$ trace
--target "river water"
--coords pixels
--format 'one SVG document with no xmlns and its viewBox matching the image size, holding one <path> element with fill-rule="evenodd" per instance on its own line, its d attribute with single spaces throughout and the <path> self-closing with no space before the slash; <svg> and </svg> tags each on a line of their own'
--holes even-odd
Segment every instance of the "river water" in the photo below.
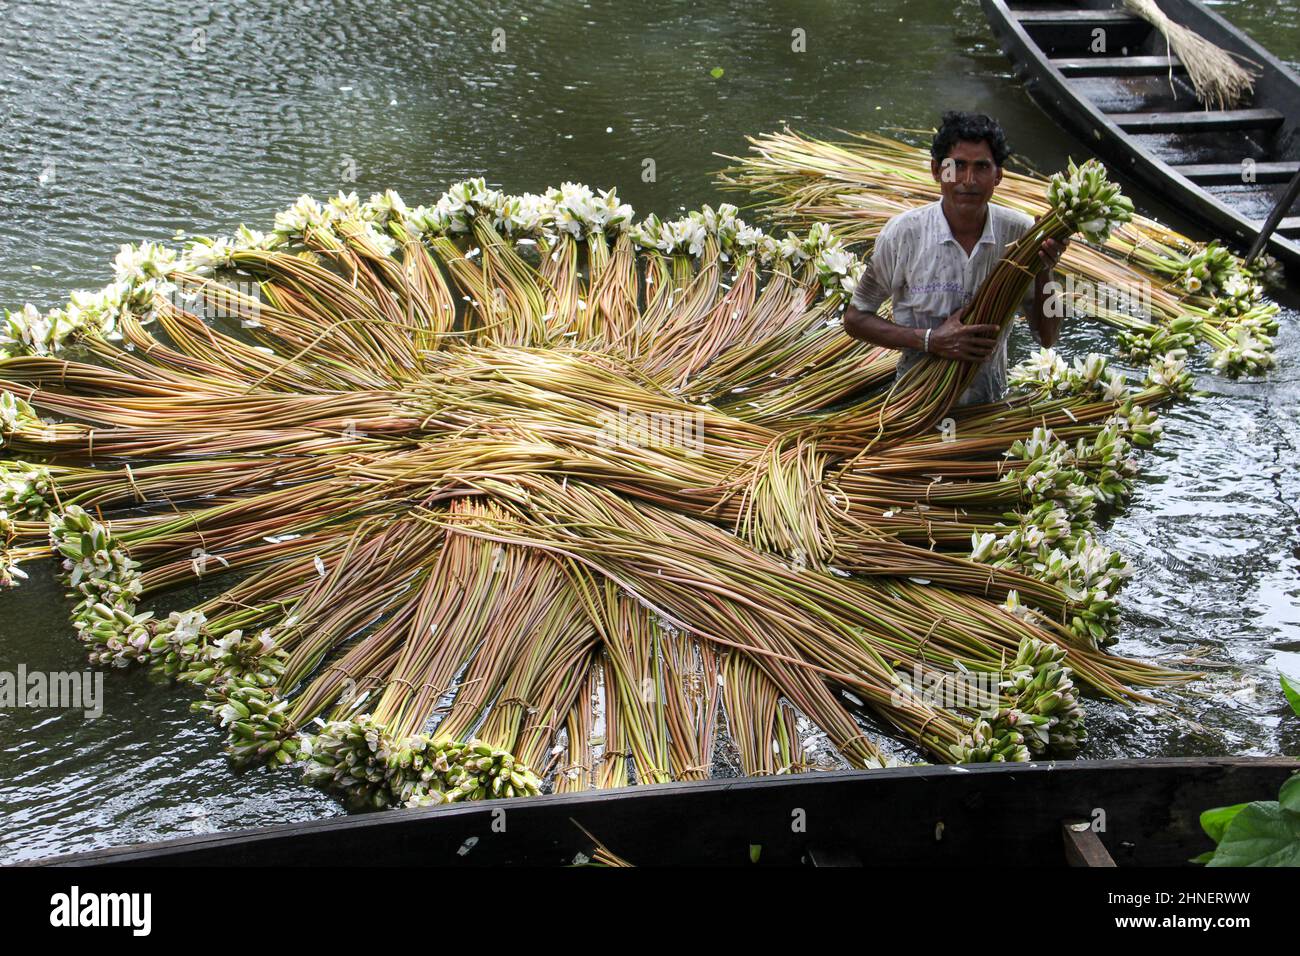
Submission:
<svg viewBox="0 0 1300 956">
<path fill-rule="evenodd" d="M 411 202 L 432 202 L 450 182 L 478 174 L 510 191 L 536 191 L 568 179 L 617 188 L 639 213 L 669 214 L 725 198 L 711 182 L 721 153 L 742 153 L 745 136 L 789 126 L 818 136 L 844 129 L 926 128 L 947 108 L 979 109 L 999 116 L 1019 157 L 1046 172 L 1085 152 L 1040 112 L 1015 82 L 974 0 L 730 0 L 726 2 L 558 2 L 382 5 L 358 0 L 259 0 L 204 4 L 58 1 L 0 4 L 0 305 L 53 307 L 73 288 L 103 285 L 117 244 L 266 225 L 299 194 L 396 189 Z M 1264 380 L 1237 382 L 1201 375 L 1206 396 L 1168 412 L 1165 443 L 1147 455 L 1135 498 L 1106 532 L 1139 568 L 1126 592 L 1121 652 L 1172 660 L 1197 654 L 1212 677 L 1174 697 L 1180 720 L 1090 702 L 1088 758 L 1153 755 L 1300 753 L 1300 720 L 1289 718 L 1275 677 L 1279 666 L 1300 678 L 1300 348 L 1290 307 L 1279 340 L 1280 368 Z M 188 695 L 137 673 L 106 674 L 104 715 L 54 710 L 0 710 L 0 863 L 207 831 L 339 814 L 338 805 L 282 772 L 234 773 L 220 756 L 220 735 L 188 712 Z M 59 586 L 48 569 L 33 569 L 31 582 L 0 598 L 0 670 L 69 671 L 84 667 Z M 1300 59 L 1300 2 L 1231 1 L 1212 5 L 1296 68 Z M 1065 346 L 1071 354 L 1106 348 L 1103 332 L 1085 326 L 1066 330 Z M 1173 211 L 1136 189 L 1140 209 L 1183 226 Z M 795 29 L 806 35 L 806 51 L 791 50 Z"/>
</svg>

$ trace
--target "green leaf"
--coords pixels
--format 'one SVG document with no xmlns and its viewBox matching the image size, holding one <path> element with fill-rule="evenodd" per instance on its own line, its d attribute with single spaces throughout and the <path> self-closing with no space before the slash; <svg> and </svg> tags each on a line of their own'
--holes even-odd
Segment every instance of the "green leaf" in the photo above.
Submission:
<svg viewBox="0 0 1300 956">
<path fill-rule="evenodd" d="M 1209 861 L 1213 859 L 1216 851 L 1211 850 L 1201 854 L 1196 857 L 1189 860 L 1190 863 L 1204 865 L 1209 863 Z"/>
<path fill-rule="evenodd" d="M 749 845 L 749 857 L 752 864 L 758 864 L 761 853 L 761 845 Z"/>
<path fill-rule="evenodd" d="M 1228 826 L 1240 811 L 1249 804 L 1244 803 L 1235 805 L 1210 809 L 1202 813 L 1200 817 L 1201 826 L 1208 836 L 1217 844 L 1222 840 L 1224 833 Z"/>
<path fill-rule="evenodd" d="M 1280 673 L 1279 675 L 1282 688 L 1285 695 L 1293 711 L 1296 715 L 1300 716 L 1300 688 L 1285 675 Z"/>
<path fill-rule="evenodd" d="M 720 67 L 715 67 L 710 71 L 712 77 L 716 79 L 721 78 L 724 74 L 724 69 Z"/>
<path fill-rule="evenodd" d="M 1278 802 L 1252 802 L 1238 813 L 1228 826 L 1213 858 L 1207 865 L 1213 867 L 1267 866 L 1272 867 L 1300 867 L 1300 814 L 1284 808 Z"/>
<path fill-rule="evenodd" d="M 1300 775 L 1294 775 L 1282 784 L 1279 794 L 1279 804 L 1286 810 L 1300 814 Z"/>
</svg>

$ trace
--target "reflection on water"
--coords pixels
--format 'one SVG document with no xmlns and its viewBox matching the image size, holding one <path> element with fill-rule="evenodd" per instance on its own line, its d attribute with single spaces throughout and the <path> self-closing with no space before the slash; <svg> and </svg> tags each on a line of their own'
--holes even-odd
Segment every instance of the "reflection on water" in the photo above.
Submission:
<svg viewBox="0 0 1300 956">
<path fill-rule="evenodd" d="M 1022 159 L 1048 170 L 1081 148 L 1052 125 L 1018 88 L 975 3 L 734 0 L 722 3 L 502 2 L 489 14 L 473 6 L 409 2 L 375 17 L 374 4 L 348 0 L 257 0 L 215 5 L 63 2 L 5 4 L 0 54 L 0 304 L 53 306 L 72 288 L 102 286 L 117 243 L 262 225 L 300 193 L 395 188 L 409 200 L 431 202 L 453 180 L 478 174 L 511 191 L 537 190 L 567 179 L 617 188 L 642 213 L 670 214 L 720 197 L 710 181 L 720 153 L 742 153 L 745 135 L 790 126 L 824 136 L 839 128 L 926 127 L 947 107 L 981 108 L 1000 117 Z M 1089 756 L 1300 752 L 1300 721 L 1286 719 L 1274 670 L 1300 675 L 1300 538 L 1297 534 L 1300 351 L 1289 311 L 1279 343 L 1282 369 L 1265 382 L 1235 383 L 1204 376 L 1206 397 L 1170 412 L 1165 443 L 1150 455 L 1134 501 L 1106 534 L 1140 569 L 1124 596 L 1128 613 L 1119 650 L 1141 656 L 1198 657 L 1211 677 L 1174 697 L 1181 720 L 1091 703 Z M 187 694 L 134 672 L 106 675 L 106 714 L 93 722 L 74 711 L 0 710 L 0 861 L 339 813 L 336 804 L 281 772 L 234 773 L 221 758 L 219 736 L 189 712 Z M 21 591 L 0 598 L 0 670 L 79 671 L 85 661 L 66 625 L 66 605 L 50 571 L 41 568 Z M 1235 0 L 1214 7 L 1267 41 L 1283 60 L 1300 61 L 1300 8 L 1294 0 L 1267 5 Z M 1065 333 L 1070 353 L 1106 348 L 1102 331 L 1084 327 Z M 792 50 L 793 30 L 805 30 L 806 52 Z M 1135 189 L 1146 211 L 1171 212 Z M 654 181 L 641 177 L 653 159 Z"/>
</svg>

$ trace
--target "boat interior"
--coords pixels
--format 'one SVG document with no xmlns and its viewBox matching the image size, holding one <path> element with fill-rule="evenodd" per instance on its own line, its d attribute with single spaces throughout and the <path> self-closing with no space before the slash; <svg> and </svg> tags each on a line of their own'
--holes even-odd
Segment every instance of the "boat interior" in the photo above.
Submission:
<svg viewBox="0 0 1300 956">
<path fill-rule="evenodd" d="M 1300 169 L 1300 100 L 1293 78 L 1262 63 L 1258 68 L 1241 61 L 1257 75 L 1254 92 L 1233 109 L 1208 109 L 1197 100 L 1185 68 L 1169 48 L 1165 36 L 1148 21 L 1123 8 L 1119 0 L 1055 3 L 1048 0 L 1012 0 L 1006 6 L 1072 88 L 1130 136 L 1133 142 L 1248 219 L 1264 220 Z M 1187 23 L 1202 36 L 1236 56 L 1250 49 L 1240 37 L 1220 31 L 1208 19 L 1203 23 Z M 1286 215 L 1276 232 L 1292 240 L 1300 238 L 1300 215 Z"/>
</svg>

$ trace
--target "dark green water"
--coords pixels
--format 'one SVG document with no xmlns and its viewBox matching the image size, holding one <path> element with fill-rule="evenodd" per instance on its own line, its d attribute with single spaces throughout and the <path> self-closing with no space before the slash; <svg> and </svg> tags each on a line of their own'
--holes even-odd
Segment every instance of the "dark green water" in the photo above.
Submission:
<svg viewBox="0 0 1300 956">
<path fill-rule="evenodd" d="M 0 306 L 57 305 L 71 288 L 103 285 L 117 244 L 189 233 L 227 233 L 241 221 L 260 228 L 301 192 L 398 190 L 409 202 L 431 202 L 456 179 L 479 174 L 511 191 L 538 190 L 567 179 L 612 186 L 641 213 L 668 214 L 721 198 L 710 181 L 722 154 L 743 152 L 745 135 L 790 126 L 819 136 L 835 129 L 924 128 L 945 108 L 981 109 L 1001 118 L 1020 157 L 1046 171 L 1083 152 L 1020 91 L 975 2 L 888 2 L 566 3 L 466 5 L 331 0 L 145 4 L 0 2 Z M 1149 456 L 1135 499 L 1107 534 L 1139 567 L 1127 591 L 1122 651 L 1146 657 L 1204 653 L 1216 676 L 1175 699 L 1203 729 L 1093 703 L 1087 756 L 1300 753 L 1300 721 L 1285 718 L 1275 668 L 1300 675 L 1300 480 L 1300 351 L 1290 310 L 1279 343 L 1281 368 L 1263 382 L 1235 383 L 1202 375 L 1207 397 L 1168 414 L 1166 443 Z M 137 674 L 107 674 L 102 718 L 55 710 L 0 710 L 0 862 L 206 831 L 340 813 L 335 804 L 283 773 L 234 774 L 220 755 L 218 734 L 189 714 L 186 694 Z M 46 570 L 17 592 L 0 595 L 0 670 L 67 671 L 84 667 L 58 585 Z M 1212 5 L 1295 67 L 1300 59 L 1300 2 L 1233 2 Z M 1105 348 L 1097 329 L 1066 330 L 1069 353 Z M 1146 213 L 1172 216 L 1155 198 L 1134 192 Z M 790 49 L 794 29 L 806 30 L 806 53 Z M 641 181 L 646 159 L 655 163 L 656 181 Z"/>
</svg>

